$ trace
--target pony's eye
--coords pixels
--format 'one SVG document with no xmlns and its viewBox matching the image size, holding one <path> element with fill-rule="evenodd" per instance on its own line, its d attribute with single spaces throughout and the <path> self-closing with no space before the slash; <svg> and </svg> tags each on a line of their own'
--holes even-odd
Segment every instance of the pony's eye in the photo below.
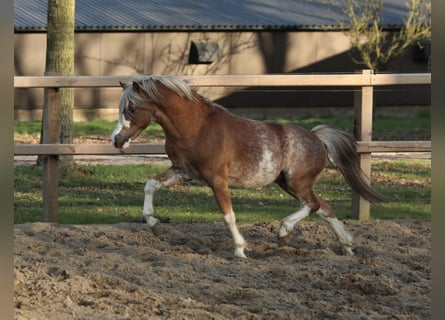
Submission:
<svg viewBox="0 0 445 320">
<path fill-rule="evenodd" d="M 128 106 L 128 109 L 131 114 L 134 114 L 135 110 L 136 112 L 136 107 L 131 101 Z"/>
<path fill-rule="evenodd" d="M 129 119 L 129 120 L 133 117 L 135 116 L 136 109 L 136 105 L 130 100 L 128 103 L 127 107 L 124 112 L 125 117 Z"/>
</svg>

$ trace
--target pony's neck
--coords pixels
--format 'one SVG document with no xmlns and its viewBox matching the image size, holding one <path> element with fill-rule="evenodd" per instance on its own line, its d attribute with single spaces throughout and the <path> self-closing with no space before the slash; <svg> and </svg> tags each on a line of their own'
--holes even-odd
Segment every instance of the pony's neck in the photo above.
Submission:
<svg viewBox="0 0 445 320">
<path fill-rule="evenodd" d="M 199 102 L 193 102 L 175 95 L 175 96 L 165 101 L 156 119 L 163 129 L 167 139 L 172 139 L 181 140 L 195 137 L 199 134 L 201 127 L 202 127 L 209 112 L 209 103 L 196 94 Z"/>
</svg>

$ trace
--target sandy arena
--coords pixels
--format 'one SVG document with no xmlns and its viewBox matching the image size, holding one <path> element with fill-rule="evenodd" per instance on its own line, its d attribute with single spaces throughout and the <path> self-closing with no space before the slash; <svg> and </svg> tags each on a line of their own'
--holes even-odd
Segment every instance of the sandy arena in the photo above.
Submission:
<svg viewBox="0 0 445 320">
<path fill-rule="evenodd" d="M 234 259 L 232 253 L 233 245 L 229 231 L 222 222 L 186 224 L 164 223 L 152 230 L 144 224 L 126 223 L 111 225 L 64 225 L 33 223 L 15 226 L 15 301 L 16 319 L 58 320 L 73 319 L 349 319 L 431 319 L 431 221 L 382 221 L 377 220 L 368 222 L 346 221 L 346 227 L 354 236 L 356 245 L 354 257 L 342 255 L 341 246 L 323 221 L 301 222 L 287 246 L 279 247 L 276 235 L 279 223 L 240 224 L 240 229 L 249 244 L 248 260 Z"/>
</svg>

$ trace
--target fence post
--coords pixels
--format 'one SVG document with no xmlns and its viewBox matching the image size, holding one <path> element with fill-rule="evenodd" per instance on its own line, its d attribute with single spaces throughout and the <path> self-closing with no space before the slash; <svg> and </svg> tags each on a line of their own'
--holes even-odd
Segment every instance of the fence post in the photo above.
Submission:
<svg viewBox="0 0 445 320">
<path fill-rule="evenodd" d="M 373 102 L 373 87 L 370 81 L 370 85 L 361 87 L 358 91 L 355 92 L 354 101 L 354 136 L 357 141 L 371 141 L 372 139 Z M 352 217 L 361 221 L 365 221 L 370 219 L 370 203 L 357 193 L 358 192 L 352 191 Z M 371 153 L 360 153 L 359 155 L 361 168 L 367 177 L 371 178 Z M 373 74 L 372 70 L 363 70 L 362 72 L 363 76 L 367 76 L 371 79 Z M 370 184 L 370 179 L 366 182 Z"/>
<path fill-rule="evenodd" d="M 58 155 L 48 155 L 43 157 L 43 209 L 42 218 L 44 222 L 58 222 L 58 193 L 59 171 Z M 59 142 L 59 88 L 45 88 L 44 93 L 44 100 L 42 140 L 44 144 L 53 144 Z M 58 75 L 54 73 L 45 73 L 45 75 Z"/>
</svg>

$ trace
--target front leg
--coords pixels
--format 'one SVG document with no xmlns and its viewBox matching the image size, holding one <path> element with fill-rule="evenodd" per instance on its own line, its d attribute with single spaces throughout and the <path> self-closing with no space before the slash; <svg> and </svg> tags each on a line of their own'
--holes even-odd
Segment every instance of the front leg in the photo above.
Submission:
<svg viewBox="0 0 445 320">
<path fill-rule="evenodd" d="M 223 215 L 223 219 L 231 232 L 234 242 L 235 246 L 234 256 L 241 258 L 246 258 L 244 251 L 246 244 L 245 240 L 237 228 L 235 214 L 232 208 L 232 204 L 228 187 L 227 180 L 220 177 L 218 177 L 213 180 L 213 182 L 211 186 L 220 209 Z"/>
<path fill-rule="evenodd" d="M 155 212 L 153 205 L 153 201 L 154 193 L 161 188 L 182 182 L 184 179 L 183 175 L 171 168 L 163 173 L 147 181 L 144 190 L 145 195 L 143 209 L 142 213 L 145 218 L 148 225 L 153 228 L 159 220 L 153 216 Z"/>
<path fill-rule="evenodd" d="M 234 254 L 236 257 L 243 258 L 247 258 L 245 254 L 244 255 L 244 250 L 246 247 L 246 242 L 245 240 L 239 231 L 236 224 L 235 214 L 234 213 L 232 209 L 229 213 L 225 214 L 223 214 L 224 221 L 231 231 L 235 246 Z"/>
</svg>

